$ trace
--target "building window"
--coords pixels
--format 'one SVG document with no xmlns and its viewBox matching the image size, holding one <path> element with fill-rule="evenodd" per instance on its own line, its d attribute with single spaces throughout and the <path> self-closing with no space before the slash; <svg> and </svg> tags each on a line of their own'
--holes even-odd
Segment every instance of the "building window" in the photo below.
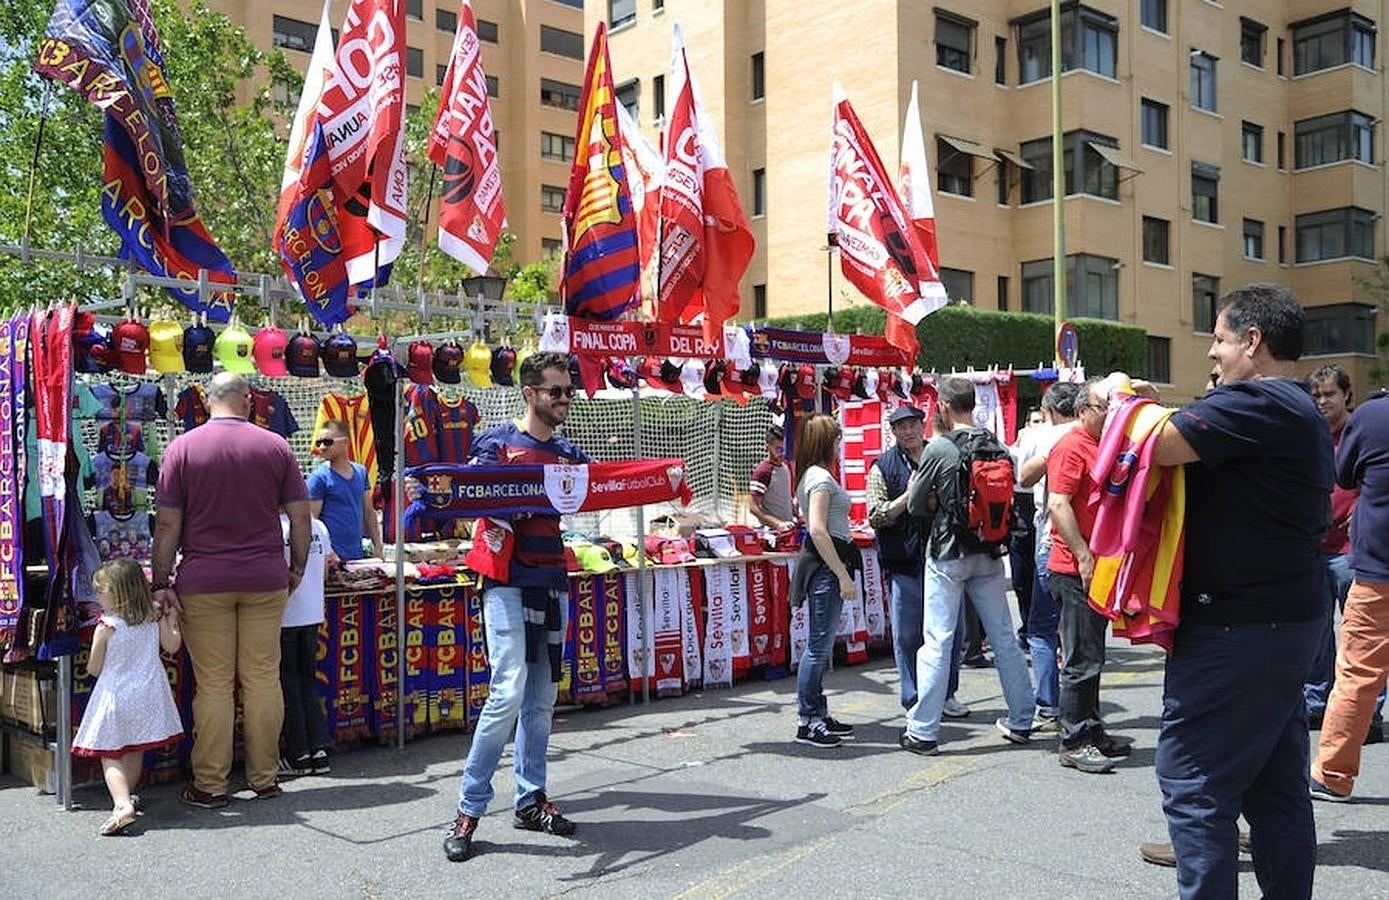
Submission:
<svg viewBox="0 0 1389 900">
<path fill-rule="evenodd" d="M 500 96 L 499 87 L 499 76 L 485 75 L 486 80 L 487 90 L 489 97 L 496 98 Z"/>
<path fill-rule="evenodd" d="M 665 109 L 665 75 L 655 75 L 652 80 L 653 106 L 653 115 L 658 120 L 664 117 Z"/>
<path fill-rule="evenodd" d="M 752 171 L 753 193 L 753 216 L 764 216 L 766 212 L 766 168 L 757 168 Z"/>
<path fill-rule="evenodd" d="M 1243 222 L 1243 254 L 1246 259 L 1257 260 L 1264 260 L 1264 222 L 1245 218 Z"/>
<path fill-rule="evenodd" d="M 272 36 L 274 46 L 287 49 L 299 50 L 307 52 L 311 51 L 316 37 L 317 26 L 311 23 L 274 14 L 272 22 L 273 31 Z"/>
<path fill-rule="evenodd" d="M 562 242 L 560 239 L 548 238 L 541 238 L 541 244 L 542 254 L 546 256 L 557 255 L 562 252 Z"/>
<path fill-rule="evenodd" d="M 436 64 L 436 86 L 442 86 L 446 77 L 448 68 L 447 65 L 440 64 Z"/>
<path fill-rule="evenodd" d="M 1062 44 L 1062 72 L 1082 68 L 1111 78 L 1115 77 L 1117 58 L 1118 18 L 1079 4 L 1065 9 L 1061 12 Z M 1025 84 L 1051 76 L 1051 47 L 1049 11 L 1044 10 L 1018 21 L 1019 83 Z"/>
<path fill-rule="evenodd" d="M 1007 40 L 1003 37 L 995 37 L 995 66 L 994 75 L 995 83 L 999 85 L 1006 85 L 1006 68 Z"/>
<path fill-rule="evenodd" d="M 440 8 L 436 8 L 436 29 L 451 35 L 456 32 L 458 22 L 457 13 L 451 10 Z"/>
<path fill-rule="evenodd" d="M 540 48 L 542 52 L 551 53 L 582 61 L 584 56 L 583 36 L 577 33 L 546 25 L 540 25 Z"/>
<path fill-rule="evenodd" d="M 1202 51 L 1193 51 L 1190 57 L 1190 79 L 1189 96 L 1191 105 L 1196 108 L 1212 112 L 1217 111 L 1216 90 L 1216 72 L 1217 58 Z"/>
<path fill-rule="evenodd" d="M 483 19 L 476 19 L 476 29 L 480 41 L 495 43 L 499 43 L 499 27 L 497 23 Z"/>
<path fill-rule="evenodd" d="M 1149 336 L 1146 337 L 1147 375 L 1147 381 L 1163 384 L 1171 384 L 1171 339 L 1166 337 Z"/>
<path fill-rule="evenodd" d="M 609 0 L 609 24 L 612 29 L 634 22 L 636 18 L 636 0 Z"/>
<path fill-rule="evenodd" d="M 566 193 L 565 188 L 556 186 L 541 184 L 541 206 L 543 212 L 558 213 L 562 211 Z"/>
<path fill-rule="evenodd" d="M 758 52 L 751 55 L 751 100 L 762 100 L 765 96 L 765 79 L 764 52 Z"/>
<path fill-rule="evenodd" d="M 1350 63 L 1373 69 L 1374 57 L 1375 25 L 1370 19 L 1347 10 L 1337 12 L 1292 24 L 1294 75 L 1300 75 Z"/>
<path fill-rule="evenodd" d="M 1168 30 L 1167 17 L 1167 0 L 1141 0 L 1140 9 L 1140 22 L 1145 27 L 1166 34 Z"/>
<path fill-rule="evenodd" d="M 1263 164 L 1263 127 L 1245 120 L 1242 124 L 1242 159 L 1247 162 Z"/>
<path fill-rule="evenodd" d="M 1007 311 L 1009 307 L 1009 278 L 1006 276 L 997 276 L 997 302 L 999 311 Z"/>
<path fill-rule="evenodd" d="M 761 320 L 767 318 L 767 288 L 766 284 L 758 284 L 753 286 L 753 317 L 757 320 Z"/>
<path fill-rule="evenodd" d="M 1286 170 L 1285 137 L 1285 133 L 1280 130 L 1277 134 L 1277 146 L 1276 150 L 1277 156 L 1277 166 L 1279 170 Z"/>
<path fill-rule="evenodd" d="M 406 0 L 405 6 L 407 18 L 415 20 L 422 20 L 423 0 Z"/>
<path fill-rule="evenodd" d="M 1170 223 L 1166 220 L 1154 217 L 1144 216 L 1142 220 L 1143 238 L 1143 261 L 1166 265 L 1170 264 Z"/>
<path fill-rule="evenodd" d="M 1144 97 L 1141 102 L 1141 141 L 1145 145 L 1162 149 L 1168 149 L 1168 105 Z"/>
<path fill-rule="evenodd" d="M 1117 320 L 1117 293 L 1119 265 L 1117 259 L 1087 254 L 1073 254 L 1066 257 L 1066 311 L 1068 316 Z M 1054 303 L 1052 259 L 1023 262 L 1021 269 L 1023 298 L 1022 311 L 1052 315 Z"/>
<path fill-rule="evenodd" d="M 1073 131 L 1063 135 L 1064 190 L 1066 195 L 1081 193 L 1117 200 L 1117 169 L 1094 148 L 1095 144 L 1117 148 L 1117 142 L 1111 137 L 1087 131 Z M 1049 199 L 1052 194 L 1052 163 L 1050 138 L 1043 138 L 1020 145 L 1020 156 L 1034 167 L 1021 173 L 1023 204 Z"/>
<path fill-rule="evenodd" d="M 1007 206 L 1009 203 L 1009 179 L 1010 165 L 1007 160 L 1000 160 L 996 167 L 996 180 L 997 202 L 999 206 Z"/>
<path fill-rule="evenodd" d="M 1278 250 L 1278 263 L 1281 265 L 1287 262 L 1286 242 L 1287 230 L 1285 225 L 1279 225 L 1277 230 Z"/>
<path fill-rule="evenodd" d="M 1219 223 L 1218 200 L 1219 168 L 1205 164 L 1193 162 L 1191 178 L 1192 190 L 1192 216 L 1194 220 L 1215 224 Z"/>
<path fill-rule="evenodd" d="M 614 95 L 616 100 L 623 105 L 634 120 L 638 120 L 639 104 L 639 81 L 634 79 L 618 85 L 614 89 Z"/>
<path fill-rule="evenodd" d="M 972 170 L 973 156 L 956 149 L 941 139 L 937 137 L 937 187 L 940 192 L 969 197 L 972 196 Z"/>
<path fill-rule="evenodd" d="M 550 132 L 541 132 L 541 159 L 560 162 L 572 162 L 575 151 L 575 143 L 574 138 Z"/>
<path fill-rule="evenodd" d="M 973 272 L 969 271 L 942 267 L 940 271 L 941 282 L 949 299 L 953 301 L 965 301 L 973 304 Z"/>
<path fill-rule="evenodd" d="M 1264 67 L 1265 40 L 1267 31 L 1267 26 L 1252 19 L 1241 17 L 1241 58 L 1244 63 L 1260 68 Z"/>
<path fill-rule="evenodd" d="M 1370 354 L 1375 353 L 1375 317 L 1377 310 L 1372 306 L 1354 302 L 1305 308 L 1305 326 L 1304 355 L 1321 355 L 1347 353 Z"/>
<path fill-rule="evenodd" d="M 1284 61 L 1285 55 L 1285 39 L 1280 37 L 1276 39 L 1276 61 L 1276 72 L 1280 77 L 1286 74 Z"/>
<path fill-rule="evenodd" d="M 1220 277 L 1196 273 L 1192 273 L 1193 325 L 1196 332 L 1207 334 L 1213 333 L 1216 317 L 1220 286 Z"/>
<path fill-rule="evenodd" d="M 1296 262 L 1302 263 L 1351 257 L 1374 260 L 1374 212 L 1360 208 L 1348 207 L 1300 215 L 1295 218 Z"/>
<path fill-rule="evenodd" d="M 971 52 L 975 23 L 971 20 L 944 12 L 937 9 L 935 19 L 936 62 L 938 66 L 965 73 L 971 73 Z"/>
<path fill-rule="evenodd" d="M 1374 164 L 1373 143 L 1374 123 L 1370 116 L 1354 111 L 1344 111 L 1295 122 L 1294 147 L 1294 166 L 1299 169 L 1347 160 L 1356 160 L 1369 164 Z"/>
<path fill-rule="evenodd" d="M 561 4 L 576 9 L 583 10 L 584 6 L 584 0 L 557 0 L 555 1 Z"/>
<path fill-rule="evenodd" d="M 424 70 L 423 52 L 421 48 L 410 47 L 406 47 L 406 69 L 408 77 L 422 78 Z"/>
<path fill-rule="evenodd" d="M 579 105 L 581 90 L 579 86 L 543 78 L 540 81 L 540 101 L 542 105 L 569 110 L 577 110 Z"/>
</svg>

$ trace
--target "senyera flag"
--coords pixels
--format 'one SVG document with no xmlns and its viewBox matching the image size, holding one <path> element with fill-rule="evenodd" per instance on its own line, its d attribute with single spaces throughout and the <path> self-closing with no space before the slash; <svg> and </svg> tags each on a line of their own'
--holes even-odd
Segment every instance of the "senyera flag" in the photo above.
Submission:
<svg viewBox="0 0 1389 900">
<path fill-rule="evenodd" d="M 664 179 L 664 163 L 659 153 L 645 137 L 625 106 L 619 103 L 616 107 L 623 144 L 623 162 L 630 194 L 637 217 L 641 267 L 645 268 L 652 258 L 656 245 L 659 211 L 660 187 Z"/>
<path fill-rule="evenodd" d="M 877 152 L 839 84 L 835 82 L 830 167 L 829 234 L 838 240 L 842 271 L 849 281 L 874 303 L 913 326 L 944 302 L 939 282 L 929 280 L 934 269 L 910 223 Z"/>
<path fill-rule="evenodd" d="M 723 323 L 737 315 L 740 307 L 738 285 L 756 247 L 719 144 L 688 64 L 679 24 L 674 25 L 670 83 L 674 98 L 667 129 L 665 152 L 666 165 L 660 204 L 661 228 L 657 316 L 663 322 L 690 322 L 702 313 L 707 341 L 721 340 Z"/>
<path fill-rule="evenodd" d="M 428 157 L 443 169 L 439 238 L 440 249 L 480 274 L 486 271 L 502 231 L 507 223 L 495 135 L 476 26 L 470 2 L 462 1 L 457 28 L 449 64 L 441 90 L 439 110 L 429 140 Z"/>
<path fill-rule="evenodd" d="M 213 282 L 235 282 L 235 272 L 197 214 L 158 36 L 145 8 L 134 10 L 122 0 L 58 0 L 42 41 L 33 69 L 41 75 L 68 85 L 105 112 L 101 201 L 103 217 L 121 239 L 121 257 L 134 260 L 152 274 L 196 281 L 202 269 Z M 169 288 L 169 294 L 185 305 L 220 322 L 228 318 L 235 298 L 231 292 L 217 292 L 204 299 L 198 290 Z"/>
<path fill-rule="evenodd" d="M 316 115 L 322 124 L 332 171 L 333 192 L 350 283 L 384 285 L 390 266 L 403 249 L 407 217 L 406 168 L 404 154 L 405 0 L 352 0 Z"/>
<path fill-rule="evenodd" d="M 939 257 L 929 171 L 918 103 L 918 83 L 913 80 L 911 97 L 906 111 L 900 165 L 900 197 L 908 219 L 921 244 L 931 268 L 922 279 L 927 285 L 923 295 L 930 312 L 948 302 L 939 271 Z M 893 344 L 907 349 L 914 363 L 919 353 L 916 326 L 895 315 L 888 315 L 886 335 Z"/>
<path fill-rule="evenodd" d="M 560 290 L 568 315 L 602 319 L 615 319 L 638 303 L 640 267 L 636 220 L 624 167 L 622 134 L 617 117 L 605 23 L 600 22 L 591 45 L 580 103 L 575 142 L 576 151 L 562 213 L 565 241 Z"/>
</svg>

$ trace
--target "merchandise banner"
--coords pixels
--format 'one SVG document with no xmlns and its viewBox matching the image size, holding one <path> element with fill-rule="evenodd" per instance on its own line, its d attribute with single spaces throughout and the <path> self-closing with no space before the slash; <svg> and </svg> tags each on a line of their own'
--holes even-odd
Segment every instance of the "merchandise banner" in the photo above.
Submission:
<svg viewBox="0 0 1389 900">
<path fill-rule="evenodd" d="M 598 577 L 569 578 L 569 589 L 571 608 L 571 625 L 568 630 L 573 636 L 575 650 L 573 679 L 570 688 L 570 695 L 574 702 L 582 702 L 605 699 L 607 691 L 603 681 L 602 663 L 606 613 L 601 592 L 602 586 Z"/>
<path fill-rule="evenodd" d="M 656 695 L 660 697 L 680 696 L 683 691 L 683 667 L 681 626 L 683 599 L 688 592 L 688 578 L 682 569 L 661 569 L 654 573 L 654 615 L 651 621 L 654 635 Z"/>
<path fill-rule="evenodd" d="M 627 580 L 621 575 L 610 573 L 593 579 L 599 586 L 599 599 L 602 606 L 602 681 L 605 693 L 609 695 L 621 694 L 628 687 L 624 654 L 624 614 L 626 610 Z"/>
<path fill-rule="evenodd" d="M 769 575 L 769 601 L 772 612 L 771 628 L 772 640 L 772 653 L 771 666 L 786 666 L 789 660 L 790 608 L 788 601 L 790 586 L 789 562 L 781 561 L 767 561 L 763 563 Z"/>
<path fill-rule="evenodd" d="M 733 567 L 720 565 L 708 568 L 705 572 L 705 606 L 704 673 L 703 680 L 705 688 L 731 687 L 733 682 L 733 661 L 734 657 L 731 635 L 731 596 L 730 572 Z"/>
<path fill-rule="evenodd" d="M 655 596 L 654 573 L 649 570 L 645 574 L 645 588 L 646 608 L 644 616 L 639 605 L 639 595 L 644 592 L 638 590 L 637 572 L 625 573 L 622 578 L 625 587 L 626 631 L 625 643 L 627 670 L 631 677 L 628 688 L 632 693 L 641 692 L 641 678 L 647 678 L 651 691 L 656 687 L 654 658 L 647 655 L 644 626 L 648 629 L 653 627 L 655 620 Z"/>
<path fill-rule="evenodd" d="M 749 328 L 752 356 L 792 362 L 842 366 L 904 367 L 910 364 L 903 350 L 889 343 L 886 337 L 878 335 L 842 335 L 831 333 L 807 332 L 781 328 L 753 326 Z"/>
<path fill-rule="evenodd" d="M 369 703 L 372 730 L 378 739 L 383 741 L 394 736 L 397 724 L 397 694 L 399 687 L 398 656 L 398 621 L 394 599 L 382 594 L 375 597 L 375 615 L 369 617 L 374 623 L 372 644 L 368 645 L 372 651 L 371 694 Z"/>
<path fill-rule="evenodd" d="M 750 666 L 750 650 L 749 617 L 747 598 L 748 566 L 740 563 L 719 567 L 727 570 L 728 592 L 728 632 L 732 650 L 734 676 L 741 677 Z"/>
<path fill-rule="evenodd" d="M 428 701 L 429 685 L 429 655 L 425 640 L 427 603 L 418 593 L 408 592 L 406 596 L 405 617 L 405 712 L 407 736 L 427 732 L 429 724 L 429 705 Z M 318 675 L 319 681 L 326 685 L 326 681 L 320 668 Z M 326 636 L 320 629 L 320 641 L 324 641 Z M 394 605 L 394 597 L 389 599 Z"/>
<path fill-rule="evenodd" d="M 363 595 L 345 595 L 338 598 L 335 604 L 326 604 L 325 617 L 328 634 L 328 661 L 334 673 L 333 693 L 326 711 L 326 731 L 336 741 L 362 741 L 370 736 L 371 728 L 368 718 L 368 691 L 372 686 L 367 667 L 372 656 L 363 649 L 370 646 L 369 637 L 373 629 L 366 616 L 368 598 Z"/>
<path fill-rule="evenodd" d="M 703 572 L 699 569 L 678 569 L 683 582 L 680 632 L 683 668 L 683 690 L 698 688 L 702 683 L 702 663 L 701 636 L 703 632 L 694 599 L 696 595 L 703 596 Z"/>
<path fill-rule="evenodd" d="M 469 653 L 470 636 L 476 630 L 479 644 L 484 645 L 481 594 L 458 585 L 441 585 L 426 618 L 426 644 L 430 648 L 429 721 L 435 730 L 466 728 L 468 707 L 474 698 L 469 696 L 469 687 L 475 683 L 472 669 L 476 666 L 482 670 L 476 680 L 482 683 L 476 701 L 480 710 L 486 696 L 487 672 L 485 655 L 475 660 Z"/>
<path fill-rule="evenodd" d="M 875 550 L 864 547 L 861 551 L 863 567 L 860 577 L 861 594 L 863 598 L 867 632 L 870 642 L 877 643 L 886 639 L 887 605 L 888 601 L 885 577 Z"/>
<path fill-rule="evenodd" d="M 753 667 L 770 665 L 773 660 L 773 615 L 772 608 L 775 601 L 771 592 L 770 562 L 757 561 L 745 565 L 747 594 L 750 622 L 750 654 L 746 665 Z"/>
<path fill-rule="evenodd" d="M 724 358 L 724 341 L 706 341 L 702 326 L 673 324 L 650 321 L 608 321 L 581 318 L 550 313 L 545 318 L 540 337 L 540 351 L 605 357 L 612 356 L 630 357 L 641 356 L 718 359 Z"/>
</svg>

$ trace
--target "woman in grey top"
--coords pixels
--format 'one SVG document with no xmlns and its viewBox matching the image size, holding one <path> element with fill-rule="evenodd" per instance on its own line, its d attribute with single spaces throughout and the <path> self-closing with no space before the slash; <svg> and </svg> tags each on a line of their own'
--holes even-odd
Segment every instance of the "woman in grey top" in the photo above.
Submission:
<svg viewBox="0 0 1389 900">
<path fill-rule="evenodd" d="M 805 421 L 795 449 L 796 495 L 806 521 L 810 540 L 823 563 L 809 579 L 807 593 L 809 632 L 808 644 L 799 664 L 797 679 L 799 725 L 795 741 L 819 747 L 834 747 L 853 735 L 853 727 L 830 718 L 822 685 L 832 654 L 844 600 L 853 598 L 857 589 L 852 575 L 835 548 L 835 541 L 851 541 L 848 514 L 851 499 L 832 471 L 837 467 L 841 429 L 834 418 L 817 413 Z"/>
</svg>

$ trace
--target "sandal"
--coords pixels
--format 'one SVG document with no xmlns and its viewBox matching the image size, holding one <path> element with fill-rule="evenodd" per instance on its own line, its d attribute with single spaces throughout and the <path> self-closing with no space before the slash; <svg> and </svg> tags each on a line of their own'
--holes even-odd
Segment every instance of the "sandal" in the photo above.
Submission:
<svg viewBox="0 0 1389 900">
<path fill-rule="evenodd" d="M 133 806 L 124 806 L 125 812 L 121 813 L 114 811 L 112 815 L 102 826 L 99 832 L 101 836 L 113 836 L 121 834 L 136 821 L 136 812 Z"/>
</svg>

